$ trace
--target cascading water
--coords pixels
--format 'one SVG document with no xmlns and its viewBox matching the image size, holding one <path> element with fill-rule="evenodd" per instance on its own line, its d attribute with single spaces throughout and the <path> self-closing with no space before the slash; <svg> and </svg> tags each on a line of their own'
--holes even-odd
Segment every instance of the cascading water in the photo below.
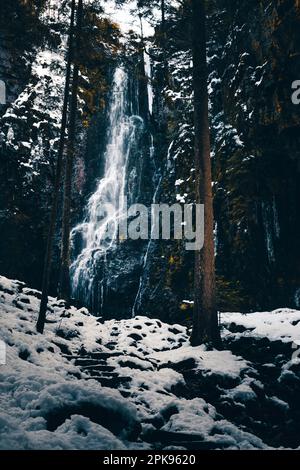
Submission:
<svg viewBox="0 0 300 470">
<path fill-rule="evenodd" d="M 107 135 L 107 143 L 104 155 L 104 173 L 97 186 L 96 190 L 88 202 L 84 221 L 72 230 L 72 240 L 81 237 L 81 250 L 71 266 L 72 290 L 75 298 L 84 298 L 86 303 L 92 305 L 94 292 L 94 280 L 97 275 L 97 267 L 100 259 L 105 259 L 108 251 L 113 249 L 117 245 L 118 223 L 125 210 L 128 159 L 133 145 L 136 139 L 136 135 L 143 125 L 143 121 L 141 117 L 132 114 L 132 105 L 128 99 L 128 78 L 124 68 L 117 68 L 114 75 L 111 100 L 109 112 L 109 123 Z M 99 289 L 103 290 L 103 281 Z M 103 300 L 103 291 L 100 296 Z"/>
<path fill-rule="evenodd" d="M 141 275 L 140 277 L 138 290 L 134 301 L 131 313 L 133 319 L 138 312 L 141 305 L 141 300 L 144 278 L 144 274 L 148 259 L 152 243 L 153 243 L 152 236 L 152 230 L 151 232 L 151 236 L 148 242 L 147 247 L 145 254 L 143 258 L 143 262 L 142 266 L 143 270 Z M 155 204 L 157 203 L 157 196 L 160 189 L 161 184 L 162 180 L 162 175 L 160 175 L 153 197 L 152 203 Z"/>
</svg>

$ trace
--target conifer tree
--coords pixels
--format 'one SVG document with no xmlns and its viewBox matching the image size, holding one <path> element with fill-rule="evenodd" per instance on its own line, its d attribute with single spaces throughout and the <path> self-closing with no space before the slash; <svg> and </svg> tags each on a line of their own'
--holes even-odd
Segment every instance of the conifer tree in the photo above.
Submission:
<svg viewBox="0 0 300 470">
<path fill-rule="evenodd" d="M 52 206 L 49 222 L 49 226 L 44 265 L 42 283 L 42 294 L 38 319 L 36 327 L 38 332 L 43 333 L 46 317 L 51 270 L 54 240 L 57 218 L 60 191 L 62 179 L 63 156 L 64 150 L 67 125 L 67 117 L 69 96 L 70 88 L 71 68 L 73 60 L 73 55 L 74 49 L 73 45 L 75 14 L 75 0 L 72 0 L 71 7 L 71 14 L 69 34 L 69 41 L 67 55 L 67 61 L 63 108 L 62 115 L 59 144 L 56 166 Z"/>
<path fill-rule="evenodd" d="M 70 109 L 68 132 L 68 136 L 67 149 L 65 163 L 64 193 L 63 198 L 62 233 L 61 254 L 61 263 L 59 289 L 58 295 L 68 303 L 70 302 L 70 241 L 71 217 L 72 189 L 72 182 L 73 166 L 75 151 L 75 141 L 76 129 L 77 107 L 78 102 L 77 98 L 79 75 L 79 54 L 81 39 L 81 35 L 83 11 L 83 0 L 78 0 L 77 20 L 76 29 L 76 50 L 72 81 Z"/>
</svg>

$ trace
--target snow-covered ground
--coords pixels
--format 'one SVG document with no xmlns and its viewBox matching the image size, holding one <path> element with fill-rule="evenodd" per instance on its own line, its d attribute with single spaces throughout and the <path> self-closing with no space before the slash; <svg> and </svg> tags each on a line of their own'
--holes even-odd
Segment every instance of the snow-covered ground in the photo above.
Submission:
<svg viewBox="0 0 300 470">
<path fill-rule="evenodd" d="M 179 325 L 169 325 L 157 320 L 141 317 L 128 320 L 102 322 L 84 309 L 65 309 L 64 302 L 50 298 L 50 310 L 44 336 L 35 331 L 40 294 L 19 282 L 0 277 L 0 339 L 6 344 L 6 365 L 0 365 L 0 449 L 127 449 L 154 448 L 200 448 L 263 449 L 270 447 L 261 437 L 261 431 L 254 433 L 256 418 L 249 423 L 241 423 L 232 411 L 252 413 L 262 399 L 284 416 L 290 408 L 290 401 L 266 392 L 255 364 L 229 351 L 209 351 L 202 347 L 190 347 L 186 328 Z M 224 313 L 224 340 L 238 345 L 243 335 L 259 340 L 263 338 L 286 344 L 296 344 L 300 337 L 300 311 L 285 310 L 247 315 Z M 288 358 L 281 363 L 279 382 L 281 388 L 287 379 L 291 388 L 291 373 L 299 382 L 299 360 L 296 353 L 294 359 Z M 97 369 L 104 371 L 109 370 L 114 372 L 103 372 L 96 375 Z M 103 381 L 109 385 L 110 379 L 115 386 L 104 386 Z M 271 369 L 275 364 L 264 364 Z"/>
<path fill-rule="evenodd" d="M 300 347 L 300 311 L 282 308 L 271 312 L 257 312 L 248 314 L 234 313 L 222 313 L 222 320 L 227 326 L 234 323 L 244 328 L 244 332 L 239 333 L 239 336 L 254 336 L 263 338 L 267 338 L 272 341 L 278 340 L 287 343 L 292 342 Z"/>
</svg>

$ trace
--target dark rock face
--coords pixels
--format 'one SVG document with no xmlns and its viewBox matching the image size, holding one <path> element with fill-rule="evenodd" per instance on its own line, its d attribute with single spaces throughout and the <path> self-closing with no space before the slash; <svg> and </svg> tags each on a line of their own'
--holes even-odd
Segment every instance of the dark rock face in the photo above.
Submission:
<svg viewBox="0 0 300 470">
<path fill-rule="evenodd" d="M 216 55 L 211 62 L 212 108 L 215 191 L 215 206 L 217 226 L 217 266 L 219 274 L 235 284 L 239 283 L 247 293 L 243 308 L 270 308 L 281 304 L 299 307 L 300 265 L 299 232 L 300 168 L 299 164 L 300 108 L 291 102 L 292 82 L 300 78 L 300 16 L 299 1 L 273 1 L 267 6 L 257 1 L 247 1 L 222 2 L 225 10 L 215 17 L 216 28 L 213 33 L 213 45 L 217 44 Z"/>
<path fill-rule="evenodd" d="M 47 208 L 47 177 L 43 182 L 27 172 L 26 163 L 30 156 L 29 141 L 38 148 L 38 135 L 37 128 L 33 127 L 34 122 L 43 121 L 42 111 L 40 115 L 29 112 L 34 99 L 34 87 L 38 81 L 33 77 L 31 92 L 26 99 L 21 97 L 30 79 L 32 66 L 37 50 L 45 37 L 45 28 L 38 17 L 45 2 L 24 2 L 16 0 L 1 5 L 0 22 L 0 78 L 6 85 L 6 104 L 0 105 L 0 227 L 1 232 L 0 255 L 0 271 L 6 275 L 20 278 L 26 280 L 34 285 L 38 285 L 42 264 L 42 239 L 45 216 L 41 208 L 41 202 Z M 41 127 L 40 138 L 44 137 L 43 131 L 48 122 L 44 121 Z M 45 154 L 49 154 L 49 146 L 45 146 Z M 53 134 L 48 133 L 49 139 L 53 138 Z M 47 174 L 42 169 L 43 177 Z"/>
<path fill-rule="evenodd" d="M 300 246 L 298 213 L 299 209 L 300 168 L 299 164 L 300 108 L 291 102 L 292 83 L 300 78 L 300 14 L 299 3 L 295 1 L 272 2 L 267 8 L 260 2 L 253 0 L 249 9 L 249 1 L 223 1 L 209 11 L 208 50 L 212 132 L 212 155 L 215 202 L 217 269 L 219 308 L 227 310 L 271 309 L 281 304 L 299 308 L 300 280 Z M 166 119 L 165 145 L 171 147 L 171 164 L 163 180 L 163 195 L 169 203 L 174 201 L 176 193 L 192 195 L 192 177 L 190 170 L 193 166 L 192 123 L 192 108 L 189 100 L 191 77 L 189 65 L 188 40 L 184 35 L 184 14 L 177 21 L 177 27 L 181 32 L 181 42 L 170 42 L 168 56 L 169 78 L 163 96 L 156 90 L 158 100 L 164 99 L 165 113 L 161 112 L 162 105 L 156 105 L 154 118 L 160 123 Z M 167 319 L 186 320 L 192 311 L 181 300 L 192 299 L 193 257 L 181 247 L 172 245 L 163 248 L 164 259 L 158 259 L 153 248 L 146 270 L 147 286 L 143 300 L 148 315 L 157 314 Z M 170 289 L 172 301 L 166 301 L 167 292 L 166 286 Z M 177 179 L 185 180 L 179 187 L 173 188 Z M 160 299 L 164 299 L 165 308 L 160 312 Z M 159 280 L 155 276 L 156 267 L 160 273 Z"/>
</svg>

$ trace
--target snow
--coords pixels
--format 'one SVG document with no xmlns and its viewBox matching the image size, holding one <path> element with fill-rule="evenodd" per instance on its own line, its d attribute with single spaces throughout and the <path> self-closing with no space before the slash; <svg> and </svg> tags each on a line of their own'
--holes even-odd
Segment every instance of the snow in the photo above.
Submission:
<svg viewBox="0 0 300 470">
<path fill-rule="evenodd" d="M 36 333 L 34 327 L 37 313 L 38 301 L 34 296 L 25 293 L 36 292 L 25 290 L 24 294 L 19 292 L 23 285 L 15 281 L 9 281 L 1 276 L 0 280 L 1 300 L 1 338 L 7 346 L 7 364 L 0 369 L 0 448 L 21 449 L 66 449 L 103 448 L 124 449 L 124 444 L 109 431 L 86 417 L 73 415 L 53 432 L 47 430 L 47 415 L 56 410 L 85 404 L 100 406 L 113 413 L 117 412 L 119 417 L 128 423 L 127 430 L 134 426 L 137 420 L 135 408 L 123 399 L 119 392 L 111 389 L 103 389 L 93 380 L 86 381 L 74 380 L 74 374 L 79 370 L 63 357 L 57 344 L 68 344 L 66 340 L 55 337 L 54 332 L 57 325 L 51 323 L 52 331 L 43 336 Z M 86 315 L 78 311 L 76 317 L 88 319 Z M 72 341 L 77 347 L 81 344 L 76 336 Z M 63 308 L 53 306 L 56 312 L 62 313 Z M 82 340 L 85 336 L 88 326 L 83 329 Z M 91 318 L 90 326 L 97 321 Z M 122 437 L 127 438 L 124 429 Z M 94 344 L 91 339 L 87 344 Z"/>
<path fill-rule="evenodd" d="M 172 362 L 177 363 L 191 358 L 195 360 L 196 366 L 198 370 L 203 370 L 206 375 L 212 374 L 221 375 L 225 375 L 231 378 L 235 378 L 239 377 L 242 371 L 249 368 L 249 364 L 241 358 L 233 355 L 230 351 L 206 351 L 204 346 L 195 347 L 185 346 L 185 348 L 178 349 L 174 355 L 174 351 L 166 351 L 154 353 L 153 357 L 164 363 Z"/>
<path fill-rule="evenodd" d="M 248 433 L 238 430 L 236 427 L 225 420 L 221 420 L 216 423 L 216 413 L 214 408 L 208 405 L 201 399 L 196 399 L 189 401 L 188 406 L 179 406 L 179 412 L 171 417 L 167 425 L 162 428 L 165 430 L 175 432 L 183 432 L 196 435 L 213 442 L 223 445 L 226 443 L 229 447 L 235 447 L 237 441 L 239 443 L 239 448 L 244 450 L 253 448 L 260 449 L 264 448 L 263 442 L 258 438 Z"/>
<path fill-rule="evenodd" d="M 231 323 L 235 323 L 244 327 L 248 330 L 244 333 L 238 333 L 239 338 L 244 335 L 249 336 L 262 337 L 267 338 L 272 341 L 278 340 L 284 342 L 297 342 L 300 338 L 300 311 L 286 308 L 282 308 L 269 312 L 256 312 L 248 314 L 236 313 L 222 313 L 222 322 L 226 327 Z"/>
<path fill-rule="evenodd" d="M 2 341 L 0 339 L 0 365 L 5 365 L 6 361 L 6 344 Z"/>
<path fill-rule="evenodd" d="M 194 378 L 217 384 L 227 384 L 221 391 L 221 400 L 245 407 L 258 399 L 257 390 L 264 390 L 264 385 L 255 378 L 256 371 L 251 363 L 227 350 L 222 351 L 210 350 L 203 346 L 190 347 L 187 328 L 178 324 L 172 325 L 144 316 L 138 316 L 132 319 L 102 321 L 92 315 L 85 309 L 65 308 L 63 301 L 50 298 L 50 309 L 44 335 L 38 334 L 35 329 L 40 293 L 18 281 L 12 281 L 0 276 L 0 338 L 6 344 L 7 356 L 6 365 L 0 365 L 0 449 L 108 449 L 151 448 L 153 440 L 148 441 L 147 436 L 156 432 L 156 423 L 160 423 L 160 431 L 192 436 L 220 448 L 224 447 L 232 449 L 267 448 L 266 444 L 258 437 L 221 416 L 213 404 L 203 397 L 188 396 L 184 371 L 191 370 Z M 234 322 L 247 328 L 247 334 L 267 337 L 285 342 L 299 339 L 299 330 L 300 312 L 282 309 L 274 312 L 267 312 L 244 315 L 240 313 L 226 313 L 222 316 L 225 337 L 231 334 L 227 328 Z M 89 367 L 83 369 L 74 362 L 80 351 L 108 354 L 107 365 L 127 383 L 111 388 L 101 385 L 95 376 L 89 375 Z M 300 360 L 296 358 L 288 362 L 281 372 L 280 379 L 282 383 L 295 378 L 294 368 Z M 275 395 L 268 398 L 277 408 L 288 409 L 289 405 Z"/>
<path fill-rule="evenodd" d="M 70 17 L 70 2 L 55 0 L 47 0 L 44 6 L 40 11 L 38 21 L 42 23 L 45 39 L 41 41 L 31 50 L 26 50 L 25 55 L 21 58 L 26 64 L 27 71 L 31 74 L 25 81 L 16 99 L 11 99 L 4 114 L 1 119 L 1 138 L 9 150 L 18 152 L 18 163 L 20 170 L 20 180 L 22 180 L 22 194 L 26 196 L 33 192 L 39 175 L 44 172 L 50 173 L 46 168 L 52 165 L 57 149 L 61 119 L 65 79 L 66 55 Z M 97 0 L 87 0 L 87 2 L 92 3 L 99 7 Z M 79 100 L 80 108 L 83 100 Z"/>
<path fill-rule="evenodd" d="M 184 195 L 176 194 L 176 201 L 178 201 L 180 203 L 184 204 L 186 201 L 186 199 L 188 195 L 187 193 L 182 194 Z"/>
<path fill-rule="evenodd" d="M 257 398 L 256 394 L 253 390 L 250 385 L 251 383 L 256 382 L 252 379 L 247 379 L 241 384 L 237 386 L 228 392 L 226 396 L 231 397 L 234 401 L 241 402 L 245 402 L 253 400 L 254 402 Z"/>
<path fill-rule="evenodd" d="M 18 420 L 10 418 L 7 414 L 6 416 L 0 415 L 0 426 L 3 431 L 1 434 L 1 440 L 0 449 L 4 449 L 17 450 L 22 449 L 27 450 L 31 449 L 42 450 L 85 450 L 92 449 L 103 450 L 107 449 L 116 450 L 121 450 L 126 448 L 122 442 L 109 431 L 100 425 L 96 425 L 90 420 L 82 416 L 77 415 L 73 415 L 68 419 L 57 429 L 55 433 L 45 430 L 43 421 L 33 420 L 31 424 L 28 421 L 27 426 L 20 428 Z"/>
</svg>

